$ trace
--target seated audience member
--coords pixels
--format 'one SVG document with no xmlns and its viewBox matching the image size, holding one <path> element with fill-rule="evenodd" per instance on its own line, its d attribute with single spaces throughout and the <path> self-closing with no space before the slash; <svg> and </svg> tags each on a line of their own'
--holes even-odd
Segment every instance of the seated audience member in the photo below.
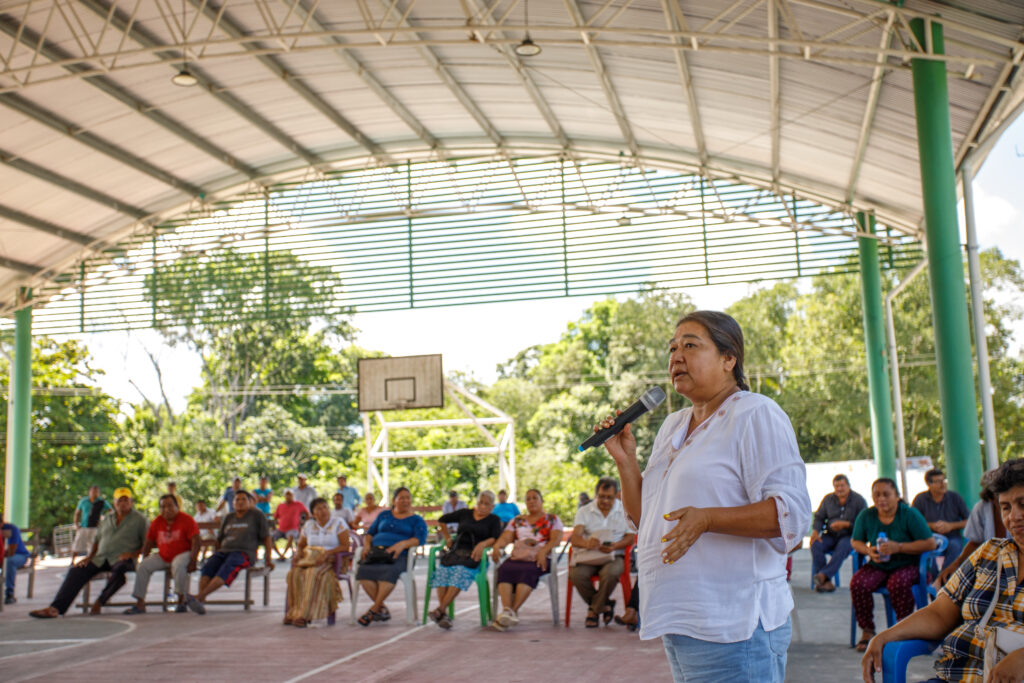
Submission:
<svg viewBox="0 0 1024 683">
<path fill-rule="evenodd" d="M 205 500 L 198 500 L 196 503 L 196 513 L 193 517 L 197 524 L 216 522 L 218 518 L 215 512 L 209 509 Z M 215 541 L 216 535 L 214 531 L 210 529 L 202 529 L 200 532 L 200 540 L 204 542 Z M 205 555 L 206 549 L 202 547 L 199 559 L 201 560 Z"/>
<path fill-rule="evenodd" d="M 217 549 L 207 560 L 202 568 L 198 594 L 188 594 L 186 601 L 188 608 L 198 614 L 205 614 L 205 601 L 209 595 L 223 586 L 230 586 L 240 571 L 254 565 L 257 560 L 257 552 L 261 543 L 265 545 L 265 564 L 268 570 L 273 570 L 272 544 L 267 517 L 256 509 L 251 494 L 240 488 L 234 495 L 234 512 L 223 519 L 217 540 Z"/>
<path fill-rule="evenodd" d="M 287 609 L 283 624 L 304 627 L 310 622 L 325 618 L 335 610 L 342 599 L 342 593 L 335 571 L 336 555 L 349 550 L 349 532 L 347 524 L 340 518 L 331 515 L 326 500 L 319 498 L 312 500 L 312 517 L 303 526 L 287 577 Z"/>
<path fill-rule="evenodd" d="M 378 516 L 385 508 L 377 504 L 375 496 L 372 492 L 368 492 L 364 497 L 364 507 L 358 509 L 355 514 L 355 524 L 354 528 L 364 530 L 370 527 Z"/>
<path fill-rule="evenodd" d="M 495 618 L 491 626 L 501 632 L 518 623 L 518 611 L 535 588 L 540 577 L 549 571 L 548 562 L 550 552 L 561 542 L 563 525 L 556 515 L 545 513 L 543 506 L 543 499 L 538 489 L 529 489 L 525 498 L 526 513 L 518 516 L 508 523 L 494 546 L 493 559 L 498 562 L 501 550 L 510 543 L 514 543 L 510 557 L 498 567 L 497 575 L 498 591 L 503 610 Z"/>
<path fill-rule="evenodd" d="M 277 527 L 273 532 L 273 539 L 276 547 L 276 540 L 287 539 L 287 543 L 283 551 L 278 551 L 279 558 L 284 559 L 286 552 L 291 548 L 293 541 L 297 541 L 300 535 L 302 524 L 308 516 L 308 510 L 304 504 L 294 499 L 293 490 L 289 488 L 284 491 L 284 502 L 278 505 L 274 513 L 274 517 L 277 522 Z"/>
<path fill-rule="evenodd" d="M 233 500 L 235 495 L 242 487 L 242 482 L 241 478 L 236 476 L 233 480 L 231 486 L 227 487 L 220 500 L 215 511 L 218 515 L 222 517 L 234 511 L 234 505 Z"/>
<path fill-rule="evenodd" d="M 65 613 L 83 587 L 97 574 L 104 571 L 110 571 L 109 579 L 91 609 L 91 614 L 99 614 L 103 605 L 125 584 L 125 574 L 135 568 L 135 560 L 144 544 L 148 526 L 147 518 L 133 509 L 131 490 L 122 486 L 114 491 L 114 509 L 100 520 L 95 540 L 87 556 L 68 571 L 54 599 L 48 607 L 30 612 L 31 616 L 38 618 L 54 618 Z"/>
<path fill-rule="evenodd" d="M 614 618 L 615 623 L 622 625 L 626 625 L 630 630 L 636 630 L 639 626 L 639 584 L 638 580 L 634 580 L 629 599 L 626 604 L 624 612 L 621 616 L 616 614 Z"/>
<path fill-rule="evenodd" d="M 571 541 L 573 548 L 573 565 L 569 570 L 569 579 L 588 606 L 585 624 L 587 628 L 597 628 L 600 617 L 607 626 L 614 616 L 615 601 L 608 599 L 624 570 L 624 550 L 634 543 L 636 535 L 630 531 L 622 506 L 617 497 L 619 492 L 618 480 L 610 477 L 602 477 L 597 483 L 594 501 L 577 509 Z M 597 589 L 593 585 L 592 578 L 596 575 L 599 579 Z"/>
<path fill-rule="evenodd" d="M 520 514 L 520 510 L 517 504 L 513 502 L 508 502 L 508 493 L 503 489 L 498 491 L 498 502 L 494 508 L 494 514 L 499 518 L 504 526 L 515 517 Z"/>
<path fill-rule="evenodd" d="M 13 524 L 4 522 L 0 527 L 2 538 L 0 542 L 0 560 L 3 564 L 3 568 L 5 595 L 4 604 L 12 604 L 16 603 L 15 590 L 17 571 L 25 565 L 31 557 L 24 543 L 19 528 Z"/>
<path fill-rule="evenodd" d="M 911 613 L 915 606 L 911 586 L 918 581 L 918 555 L 936 548 L 936 542 L 923 516 L 900 499 L 896 483 L 889 478 L 879 478 L 872 485 L 872 498 L 875 505 L 861 512 L 855 522 L 852 537 L 852 548 L 869 559 L 852 577 L 850 585 L 851 598 L 857 622 L 861 627 L 863 635 L 857 646 L 858 651 L 864 652 L 875 633 L 872 592 L 884 583 L 889 593 L 890 601 L 898 619 L 902 619 Z M 877 544 L 878 535 L 884 532 L 887 540 Z"/>
<path fill-rule="evenodd" d="M 72 546 L 71 563 L 73 567 L 77 555 L 87 555 L 95 540 L 98 523 L 104 513 L 111 509 L 110 503 L 101 497 L 99 487 L 94 485 L 89 488 L 87 497 L 82 498 L 77 504 L 73 519 L 76 530 Z"/>
<path fill-rule="evenodd" d="M 184 502 L 180 495 L 177 492 L 177 485 L 175 481 L 167 481 L 167 495 L 173 496 L 175 500 L 179 510 L 184 510 Z"/>
<path fill-rule="evenodd" d="M 252 491 L 256 502 L 256 506 L 258 510 L 266 515 L 271 515 L 271 506 L 270 501 L 273 495 L 273 491 L 270 487 L 268 478 L 264 475 L 259 478 L 259 487 Z"/>
<path fill-rule="evenodd" d="M 503 532 L 500 519 L 492 513 L 495 501 L 493 492 L 484 491 L 479 494 L 476 506 L 471 509 L 465 508 L 443 515 L 435 522 L 444 536 L 448 549 L 444 555 L 438 557 L 432 580 L 432 586 L 437 589 L 438 607 L 430 613 L 430 618 L 445 630 L 452 628 L 452 621 L 447 612 L 449 606 L 460 592 L 466 590 L 473 585 L 481 558 Z M 447 525 L 453 522 L 459 524 L 457 536 L 453 540 L 448 531 Z"/>
<path fill-rule="evenodd" d="M 851 540 L 853 525 L 859 513 L 867 507 L 866 501 L 857 493 L 851 490 L 848 478 L 842 474 L 837 474 L 832 480 L 834 491 L 823 498 L 814 516 L 810 539 L 810 546 L 812 557 L 812 574 L 816 592 L 833 592 L 836 588 L 831 579 L 837 574 L 844 561 L 852 551 Z M 833 554 L 830 560 L 825 557 L 829 553 Z"/>
<path fill-rule="evenodd" d="M 442 504 L 442 516 L 459 510 L 468 508 L 466 503 L 458 498 L 458 491 L 452 490 L 448 492 L 448 499 Z M 458 523 L 451 523 L 446 526 L 449 532 L 454 534 L 458 529 Z"/>
<path fill-rule="evenodd" d="M 352 528 L 355 522 L 354 514 L 352 510 L 344 505 L 344 496 L 340 493 L 336 493 L 332 496 L 333 507 L 330 511 L 330 516 L 342 519 L 346 524 L 346 528 Z"/>
<path fill-rule="evenodd" d="M 578 508 L 590 503 L 591 501 L 588 492 L 580 492 L 577 503 Z"/>
<path fill-rule="evenodd" d="M 178 600 L 176 612 L 186 612 L 185 599 L 189 592 L 189 574 L 196 570 L 199 550 L 199 531 L 196 521 L 189 515 L 179 510 L 174 495 L 166 494 L 159 499 L 160 515 L 151 522 L 142 551 L 142 559 L 137 568 L 134 588 L 132 594 L 136 599 L 136 605 L 129 607 L 124 613 L 129 615 L 146 613 L 146 596 L 151 575 L 157 571 L 170 569 L 174 582 L 174 587 Z M 154 547 L 158 550 L 156 554 L 150 554 Z"/>
<path fill-rule="evenodd" d="M 940 656 L 934 665 L 937 677 L 931 681 L 966 681 L 982 683 L 985 672 L 989 675 L 984 683 L 1024 680 L 1024 650 L 1009 646 L 1010 652 L 988 672 L 984 661 L 997 644 L 986 645 L 986 632 L 1005 631 L 997 637 L 1002 644 L 1004 635 L 1014 636 L 1019 640 L 1024 632 L 1020 606 L 1021 602 L 1017 572 L 1024 552 L 1024 459 L 1009 460 L 999 467 L 988 484 L 999 502 L 1002 525 L 1010 531 L 1010 538 L 988 538 L 955 572 L 939 591 L 935 600 L 876 636 L 870 641 L 862 661 L 863 681 L 874 681 L 874 673 L 882 670 L 882 652 L 886 643 L 899 640 L 921 639 L 934 640 L 943 639 Z"/>
<path fill-rule="evenodd" d="M 1003 524 L 997 498 L 990 488 L 989 484 L 992 478 L 998 470 L 991 470 L 983 475 L 981 482 L 982 489 L 979 495 L 979 501 L 973 506 L 963 533 L 967 541 L 958 557 L 954 560 L 945 564 L 937 579 L 937 584 L 941 586 L 950 577 L 969 556 L 989 539 L 1011 537 L 1008 531 Z"/>
<path fill-rule="evenodd" d="M 373 601 L 371 608 L 359 618 L 358 623 L 366 628 L 372 621 L 386 621 L 390 619 L 390 613 L 384 602 L 393 590 L 399 577 L 406 569 L 409 549 L 422 545 L 426 541 L 427 527 L 423 518 L 413 512 L 411 493 L 407 488 L 401 487 L 395 490 L 391 510 L 382 510 L 367 530 L 356 579 Z"/>
<path fill-rule="evenodd" d="M 337 476 L 338 488 L 336 492 L 343 496 L 343 506 L 347 509 L 354 512 L 357 507 L 360 499 L 359 493 L 355 487 L 348 485 L 346 475 Z"/>
<path fill-rule="evenodd" d="M 313 499 L 320 496 L 313 487 L 307 484 L 307 475 L 303 473 L 296 474 L 297 481 L 297 485 L 292 489 L 295 500 L 306 506 L 307 512 Z"/>
<path fill-rule="evenodd" d="M 948 545 L 942 556 L 948 564 L 959 556 L 963 547 L 962 530 L 966 525 L 969 514 L 965 501 L 957 492 L 949 491 L 945 475 L 940 469 L 932 469 L 925 473 L 925 481 L 929 489 L 916 495 L 911 505 L 922 514 L 933 532 L 945 535 L 948 540 Z"/>
</svg>

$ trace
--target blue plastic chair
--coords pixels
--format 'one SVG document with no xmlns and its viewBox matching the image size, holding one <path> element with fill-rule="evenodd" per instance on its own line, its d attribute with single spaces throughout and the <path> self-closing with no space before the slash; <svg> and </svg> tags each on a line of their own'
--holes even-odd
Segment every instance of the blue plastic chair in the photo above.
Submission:
<svg viewBox="0 0 1024 683">
<path fill-rule="evenodd" d="M 919 561 L 919 578 L 917 583 L 911 587 L 917 609 L 924 607 L 936 596 L 936 592 L 929 584 L 929 573 L 937 575 L 936 565 L 935 561 L 945 550 L 948 545 L 948 540 L 943 534 L 932 534 L 938 545 L 936 549 L 921 554 Z M 886 615 L 887 627 L 892 627 L 897 621 L 896 615 L 891 603 L 888 590 L 882 586 L 873 591 L 883 597 Z M 851 603 L 850 647 L 856 647 L 856 617 Z M 852 551 L 854 573 L 865 563 L 864 555 Z"/>
<path fill-rule="evenodd" d="M 882 675 L 882 683 L 906 683 L 906 673 L 909 662 L 914 657 L 931 654 L 940 645 L 940 641 L 913 640 L 888 642 L 883 648 Z"/>
</svg>

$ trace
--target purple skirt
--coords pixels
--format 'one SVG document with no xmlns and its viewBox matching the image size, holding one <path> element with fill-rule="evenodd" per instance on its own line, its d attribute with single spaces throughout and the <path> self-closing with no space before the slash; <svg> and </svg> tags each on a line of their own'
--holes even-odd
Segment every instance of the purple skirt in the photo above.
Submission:
<svg viewBox="0 0 1024 683">
<path fill-rule="evenodd" d="M 539 578 L 548 572 L 540 570 L 535 561 L 521 561 L 507 560 L 499 566 L 497 576 L 497 583 L 509 583 L 514 585 L 521 584 L 526 584 L 532 589 L 536 588 Z"/>
</svg>

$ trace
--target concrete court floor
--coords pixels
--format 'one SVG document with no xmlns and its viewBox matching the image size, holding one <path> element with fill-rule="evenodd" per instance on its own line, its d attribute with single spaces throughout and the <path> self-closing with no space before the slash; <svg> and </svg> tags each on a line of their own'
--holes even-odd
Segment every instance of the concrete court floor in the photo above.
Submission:
<svg viewBox="0 0 1024 683">
<path fill-rule="evenodd" d="M 549 597 L 543 581 L 523 609 L 521 625 L 504 634 L 480 628 L 475 589 L 457 599 L 458 616 L 453 630 L 445 633 L 433 625 L 405 626 L 401 583 L 389 601 L 395 619 L 365 628 L 348 624 L 347 590 L 337 626 L 301 629 L 281 625 L 285 585 L 282 565 L 273 573 L 270 607 L 255 606 L 248 614 L 237 607 L 211 607 L 206 615 L 153 613 L 132 617 L 120 614 L 122 608 L 110 608 L 100 617 L 88 617 L 75 610 L 60 620 L 33 620 L 26 613 L 48 603 L 58 587 L 67 560 L 56 560 L 37 570 L 35 599 L 26 600 L 24 583 L 18 581 L 19 602 L 0 613 L 0 679 L 9 683 L 31 680 L 109 681 L 111 677 L 164 681 L 296 681 L 300 680 L 391 681 L 620 681 L 624 678 L 655 682 L 671 680 L 660 641 L 641 641 L 620 625 L 584 630 L 582 601 L 575 598 L 572 627 L 552 626 Z M 860 655 L 849 647 L 849 564 L 844 568 L 843 587 L 833 594 L 815 594 L 809 589 L 810 553 L 806 549 L 796 553 L 792 587 L 796 603 L 793 641 L 790 648 L 787 680 L 796 683 L 860 681 Z M 932 676 L 928 657 L 912 662 L 910 681 Z M 417 571 L 419 597 L 422 602 L 426 563 L 420 560 Z M 160 580 L 153 580 L 149 599 L 158 599 Z M 563 560 L 560 594 L 563 609 L 566 581 Z M 114 599 L 127 599 L 130 583 Z M 241 593 L 238 584 L 226 592 Z M 369 606 L 364 595 L 359 607 Z M 880 605 L 875 614 L 882 620 Z"/>
</svg>

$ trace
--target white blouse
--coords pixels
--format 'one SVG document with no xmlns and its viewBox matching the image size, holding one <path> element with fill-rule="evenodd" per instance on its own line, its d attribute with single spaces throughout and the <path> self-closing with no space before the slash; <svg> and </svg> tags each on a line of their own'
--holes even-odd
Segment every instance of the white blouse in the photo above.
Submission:
<svg viewBox="0 0 1024 683">
<path fill-rule="evenodd" d="M 789 418 L 770 398 L 741 390 L 731 396 L 684 441 L 692 409 L 687 408 L 669 415 L 658 432 L 642 483 L 642 508 L 637 545 L 638 578 L 640 589 L 641 639 L 652 639 L 668 634 L 678 634 L 712 642 L 727 643 L 749 639 L 760 621 L 766 631 L 783 626 L 794 604 L 786 578 L 785 553 L 800 543 L 810 524 L 812 514 L 804 467 Z M 782 537 L 770 539 L 748 538 L 705 532 L 684 555 L 671 565 L 662 563 L 662 537 L 678 523 L 664 519 L 663 515 L 683 507 L 739 507 L 768 499 L 775 498 Z"/>
<path fill-rule="evenodd" d="M 339 517 L 331 517 L 324 526 L 320 526 L 314 517 L 310 519 L 304 524 L 301 535 L 305 536 L 308 545 L 322 547 L 326 550 L 330 550 L 335 548 L 339 545 L 338 540 L 338 535 L 349 528 L 345 521 Z"/>
</svg>

